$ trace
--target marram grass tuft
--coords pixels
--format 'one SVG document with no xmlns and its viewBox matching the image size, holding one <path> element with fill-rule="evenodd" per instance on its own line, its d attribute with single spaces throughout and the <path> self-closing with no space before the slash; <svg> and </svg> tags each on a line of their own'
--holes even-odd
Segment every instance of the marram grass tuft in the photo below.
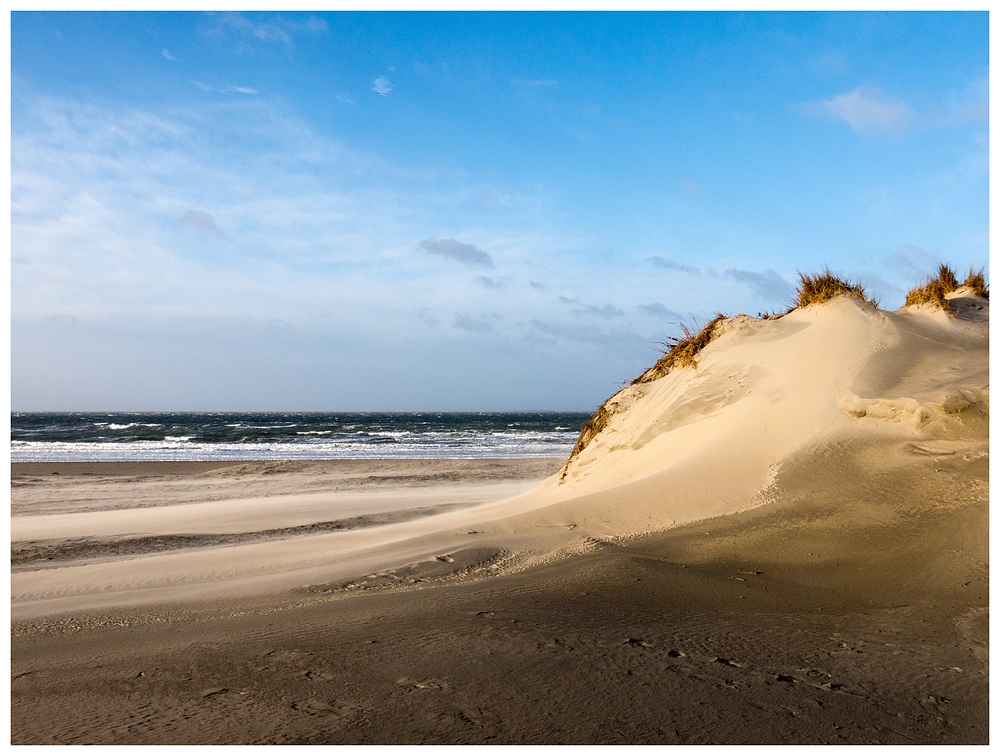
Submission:
<svg viewBox="0 0 1000 756">
<path fill-rule="evenodd" d="M 966 280 L 960 284 L 955 273 L 949 266 L 941 264 L 936 275 L 908 292 L 904 306 L 928 304 L 951 313 L 951 308 L 946 296 L 962 287 L 967 287 L 976 295 L 988 299 L 989 293 L 983 269 L 970 269 Z"/>
<path fill-rule="evenodd" d="M 796 301 L 791 310 L 825 302 L 842 295 L 854 296 L 876 307 L 878 303 L 867 294 L 862 284 L 857 282 L 846 281 L 835 275 L 827 268 L 821 273 L 813 276 L 799 272 L 799 284 Z"/>
<path fill-rule="evenodd" d="M 682 324 L 683 337 L 670 338 L 663 344 L 666 348 L 662 357 L 650 368 L 633 381 L 632 385 L 650 382 L 658 379 L 668 374 L 673 368 L 692 366 L 696 365 L 698 354 L 716 337 L 716 327 L 727 318 L 724 314 L 719 313 L 697 332 Z"/>
</svg>

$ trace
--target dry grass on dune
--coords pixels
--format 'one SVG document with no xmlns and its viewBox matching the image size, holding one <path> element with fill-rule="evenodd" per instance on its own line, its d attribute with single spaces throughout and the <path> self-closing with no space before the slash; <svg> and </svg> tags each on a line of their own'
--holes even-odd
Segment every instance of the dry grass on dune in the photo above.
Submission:
<svg viewBox="0 0 1000 756">
<path fill-rule="evenodd" d="M 989 298 L 989 290 L 985 278 L 985 273 L 983 268 L 977 269 L 970 269 L 969 273 L 963 285 L 971 289 L 975 295 L 987 299 Z"/>
<path fill-rule="evenodd" d="M 727 318 L 724 314 L 719 313 L 697 332 L 682 324 L 683 337 L 676 337 L 668 339 L 664 344 L 666 348 L 662 357 L 650 368 L 633 381 L 632 385 L 650 382 L 658 379 L 666 375 L 676 367 L 694 366 L 701 351 L 712 341 L 716 334 L 716 326 Z"/>
<path fill-rule="evenodd" d="M 799 272 L 799 285 L 796 302 L 790 310 L 807 307 L 811 305 L 822 303 L 842 295 L 855 296 L 876 307 L 878 306 L 876 300 L 868 295 L 861 283 L 846 281 L 836 276 L 827 268 L 821 274 L 809 275 Z"/>
<path fill-rule="evenodd" d="M 605 428 L 614 413 L 610 407 L 612 399 L 608 399 L 598 409 L 583 427 L 576 443 L 562 471 L 562 479 L 564 479 L 570 462 L 582 451 L 593 438 Z"/>
<path fill-rule="evenodd" d="M 983 269 L 970 270 L 964 282 L 959 284 L 956 274 L 949 266 L 942 264 L 939 268 L 936 276 L 927 280 L 921 285 L 914 288 L 907 294 L 905 306 L 928 304 L 946 311 L 952 311 L 946 296 L 962 287 L 970 288 L 977 296 L 988 298 L 989 293 Z"/>
</svg>

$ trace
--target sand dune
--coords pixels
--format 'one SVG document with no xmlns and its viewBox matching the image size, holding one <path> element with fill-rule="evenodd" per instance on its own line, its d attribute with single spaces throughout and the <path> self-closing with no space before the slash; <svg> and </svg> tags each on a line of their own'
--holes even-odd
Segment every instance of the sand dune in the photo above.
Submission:
<svg viewBox="0 0 1000 756">
<path fill-rule="evenodd" d="M 515 530 L 527 524 L 572 525 L 580 532 L 601 535 L 639 534 L 701 519 L 737 512 L 770 501 L 768 489 L 785 462 L 804 451 L 877 440 L 885 444 L 949 440 L 954 453 L 985 454 L 988 447 L 988 301 L 960 291 L 951 296 L 956 315 L 921 306 L 886 313 L 854 297 L 841 297 L 824 304 L 796 310 L 775 321 L 739 316 L 723 323 L 722 334 L 704 349 L 697 368 L 681 368 L 654 382 L 628 386 L 608 401 L 619 406 L 607 425 L 566 468 L 564 477 L 547 481 L 536 501 L 552 500 L 532 514 L 506 523 Z"/>
</svg>

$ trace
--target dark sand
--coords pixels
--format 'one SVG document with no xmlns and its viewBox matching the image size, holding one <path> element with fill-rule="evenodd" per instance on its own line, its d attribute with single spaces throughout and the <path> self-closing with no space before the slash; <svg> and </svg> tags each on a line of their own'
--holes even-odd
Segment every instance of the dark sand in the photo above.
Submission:
<svg viewBox="0 0 1000 756">
<path fill-rule="evenodd" d="M 863 474 L 876 450 L 857 449 L 801 462 L 780 477 L 776 502 L 751 512 L 705 521 L 508 574 L 486 577 L 476 567 L 505 558 L 502 543 L 370 578 L 261 598 L 144 607 L 130 612 L 80 614 L 12 624 L 12 743 L 988 743 L 988 510 L 986 461 L 946 457 L 877 480 Z M 495 461 L 437 469 L 457 477 L 498 474 Z M 71 467 L 32 467 L 29 476 L 72 472 Z M 190 467 L 173 475 L 197 476 L 213 470 Z M 368 476 L 362 462 L 350 474 Z M 406 473 L 429 470 L 421 462 Z"/>
</svg>

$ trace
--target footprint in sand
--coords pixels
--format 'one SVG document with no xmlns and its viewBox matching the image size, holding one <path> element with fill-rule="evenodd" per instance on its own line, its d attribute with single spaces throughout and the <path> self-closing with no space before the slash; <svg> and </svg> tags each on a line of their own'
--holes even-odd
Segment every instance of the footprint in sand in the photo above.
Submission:
<svg viewBox="0 0 1000 756">
<path fill-rule="evenodd" d="M 308 670 L 303 674 L 307 679 L 318 682 L 321 681 L 328 681 L 334 679 L 334 675 L 327 672 L 321 671 Z"/>
<path fill-rule="evenodd" d="M 427 678 L 423 680 L 416 680 L 406 677 L 402 677 L 396 680 L 396 684 L 403 688 L 408 692 L 419 690 L 438 691 L 445 690 L 450 686 L 444 681 L 433 678 Z"/>
<path fill-rule="evenodd" d="M 628 637 L 622 644 L 632 647 L 650 648 L 654 645 L 645 639 Z"/>
<path fill-rule="evenodd" d="M 727 658 L 716 656 L 710 661 L 732 667 L 740 668 L 742 665 Z"/>
</svg>

